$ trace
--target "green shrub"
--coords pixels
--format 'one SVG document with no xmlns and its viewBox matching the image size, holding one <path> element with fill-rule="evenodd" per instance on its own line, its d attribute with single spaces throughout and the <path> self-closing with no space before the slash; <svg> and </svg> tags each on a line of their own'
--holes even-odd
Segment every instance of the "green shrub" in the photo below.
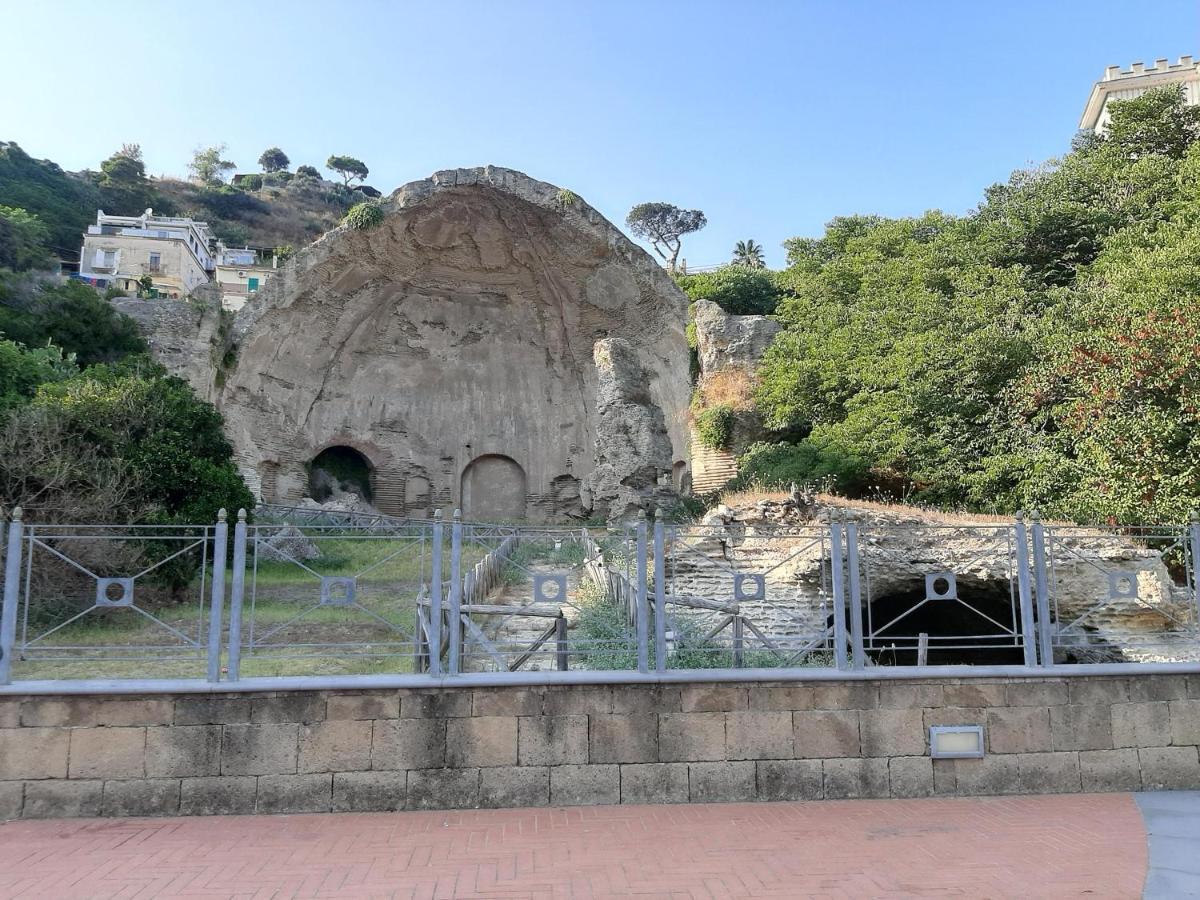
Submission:
<svg viewBox="0 0 1200 900">
<path fill-rule="evenodd" d="M 379 204 L 372 202 L 363 202 L 355 205 L 349 210 L 342 223 L 355 230 L 368 230 L 376 227 L 384 221 L 384 213 Z"/>
<path fill-rule="evenodd" d="M 702 445 L 711 449 L 728 449 L 731 444 L 736 417 L 735 409 L 723 403 L 700 411 L 695 417 L 696 435 Z"/>
<path fill-rule="evenodd" d="M 250 191 L 257 191 L 262 189 L 264 182 L 264 176 L 256 174 L 240 174 L 233 177 L 233 186 L 240 189 Z"/>
<path fill-rule="evenodd" d="M 294 177 L 292 173 L 285 171 L 268 172 L 261 176 L 261 181 L 263 185 L 274 187 L 281 187 L 290 183 Z"/>
<path fill-rule="evenodd" d="M 318 180 L 322 179 L 321 173 L 315 167 L 308 165 L 302 165 L 297 167 L 295 174 L 298 177 L 304 177 Z"/>
<path fill-rule="evenodd" d="M 729 484 L 729 489 L 737 490 L 754 486 L 766 489 L 785 490 L 792 484 L 828 487 L 841 494 L 855 496 L 866 488 L 868 469 L 861 459 L 828 446 L 820 446 L 807 439 L 797 443 L 775 444 L 762 442 L 753 444 L 738 458 L 739 475 Z"/>
<path fill-rule="evenodd" d="M 76 282 L 59 283 L 54 281 L 22 280 L 11 276 L 0 280 L 0 331 L 7 337 L 31 347 L 54 343 L 67 354 L 74 354 L 81 365 L 114 361 L 128 354 L 143 352 L 147 346 L 134 321 L 116 311 L 89 286 Z"/>
<path fill-rule="evenodd" d="M 675 276 L 676 283 L 692 301 L 706 299 L 716 303 L 728 313 L 736 315 L 769 314 L 774 312 L 781 295 L 773 275 L 768 272 L 730 265 L 709 273 Z"/>
</svg>

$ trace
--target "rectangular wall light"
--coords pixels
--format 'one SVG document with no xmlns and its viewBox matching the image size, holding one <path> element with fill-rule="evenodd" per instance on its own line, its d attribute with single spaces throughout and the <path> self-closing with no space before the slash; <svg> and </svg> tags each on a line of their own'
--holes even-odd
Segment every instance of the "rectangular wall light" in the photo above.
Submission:
<svg viewBox="0 0 1200 900">
<path fill-rule="evenodd" d="M 929 735 L 930 755 L 934 759 L 981 758 L 985 755 L 983 725 L 957 725 L 955 726 L 931 726 Z"/>
</svg>

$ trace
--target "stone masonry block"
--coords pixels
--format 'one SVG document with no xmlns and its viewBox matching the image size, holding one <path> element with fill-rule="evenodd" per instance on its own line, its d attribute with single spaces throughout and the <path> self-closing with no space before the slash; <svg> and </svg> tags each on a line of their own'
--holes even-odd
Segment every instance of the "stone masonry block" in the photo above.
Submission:
<svg viewBox="0 0 1200 900">
<path fill-rule="evenodd" d="M 638 713 L 627 715 L 600 715 L 590 716 L 589 739 L 589 761 L 593 763 L 645 763 L 658 761 L 658 716 L 653 713 Z"/>
<path fill-rule="evenodd" d="M 257 813 L 262 814 L 328 812 L 332 806 L 332 774 L 298 774 L 294 775 L 263 775 L 258 780 Z"/>
<path fill-rule="evenodd" d="M 0 698 L 0 729 L 15 728 L 20 725 L 21 711 L 21 701 L 14 698 Z"/>
<path fill-rule="evenodd" d="M 891 758 L 888 764 L 890 791 L 891 797 L 904 798 L 927 797 L 935 794 L 933 760 L 926 756 L 904 756 Z"/>
<path fill-rule="evenodd" d="M 180 697 L 175 700 L 174 721 L 175 725 L 218 724 L 218 725 L 248 723 L 251 715 L 251 700 L 241 697 L 217 696 Z"/>
<path fill-rule="evenodd" d="M 0 822 L 21 818 L 21 813 L 24 796 L 24 784 L 18 781 L 0 783 Z"/>
<path fill-rule="evenodd" d="M 930 726 L 955 725 L 984 725 L 986 731 L 988 708 L 982 707 L 948 707 L 925 709 L 923 713 L 923 724 L 927 736 Z M 1048 714 L 1045 721 L 1048 732 Z"/>
<path fill-rule="evenodd" d="M 446 691 L 426 692 L 415 691 L 402 694 L 400 698 L 400 714 L 402 718 L 433 718 L 442 719 L 472 716 L 472 692 L 465 690 L 444 690 Z"/>
<path fill-rule="evenodd" d="M 797 711 L 793 713 L 795 758 L 829 758 L 857 756 L 861 755 L 859 720 L 859 710 L 814 710 L 810 711 Z"/>
<path fill-rule="evenodd" d="M 375 720 L 374 725 L 371 754 L 372 760 L 371 768 L 378 770 L 397 770 L 437 768 L 445 764 L 446 738 L 446 721 L 434 719 L 400 719 L 396 720 Z"/>
<path fill-rule="evenodd" d="M 989 708 L 986 712 L 986 740 L 990 752 L 1002 754 L 1049 751 L 1052 747 L 1049 708 L 1030 706 Z"/>
<path fill-rule="evenodd" d="M 793 757 L 794 734 L 791 711 L 746 711 L 726 713 L 726 759 L 789 759 Z"/>
<path fill-rule="evenodd" d="M 889 796 L 890 788 L 887 759 L 844 758 L 823 760 L 824 793 L 825 799 L 885 798 Z"/>
<path fill-rule="evenodd" d="M 1177 745 L 1195 745 L 1200 744 L 1200 700 L 1184 700 L 1170 701 L 1168 705 L 1170 722 L 1170 743 Z"/>
<path fill-rule="evenodd" d="M 298 724 L 246 725 L 225 725 L 222 736 L 221 759 L 221 775 L 253 775 L 290 774 L 296 772 L 297 762 Z"/>
<path fill-rule="evenodd" d="M 1111 705 L 1072 705 L 1050 707 L 1053 750 L 1080 750 L 1113 749 Z"/>
<path fill-rule="evenodd" d="M 1187 697 L 1190 699 L 1200 699 L 1200 674 L 1195 675 L 1190 675 L 1186 676 L 1187 690 Z"/>
<path fill-rule="evenodd" d="M 472 695 L 472 716 L 535 716 L 542 714 L 543 695 L 540 691 L 514 688 L 490 688 L 474 691 Z"/>
<path fill-rule="evenodd" d="M 1006 703 L 1010 706 L 1050 706 L 1067 704 L 1069 700 L 1069 689 L 1065 680 L 1038 680 L 1034 681 L 1008 683 L 1006 687 Z"/>
<path fill-rule="evenodd" d="M 63 781 L 37 781 L 25 782 L 23 818 L 51 818 L 94 817 L 100 815 L 103 790 L 103 782 L 99 780 L 87 780 Z"/>
<path fill-rule="evenodd" d="M 273 697 L 253 698 L 251 706 L 251 722 L 257 724 L 308 723 L 325 721 L 326 715 L 326 698 L 324 694 L 313 692 L 281 693 Z"/>
<path fill-rule="evenodd" d="M 67 730 L 54 728 L 14 728 L 0 730 L 0 780 L 11 780 L 53 778 L 66 778 L 68 771 L 70 734 Z"/>
<path fill-rule="evenodd" d="M 682 712 L 700 712 L 733 711 L 748 709 L 749 703 L 748 698 L 749 688 L 741 685 L 714 684 L 698 684 L 681 687 Z"/>
<path fill-rule="evenodd" d="M 814 686 L 814 698 L 813 707 L 817 709 L 840 710 L 857 710 L 879 708 L 879 689 L 877 683 L 865 681 L 852 681 L 837 683 L 819 683 Z"/>
<path fill-rule="evenodd" d="M 943 688 L 943 701 L 945 706 L 970 708 L 1000 706 L 1006 706 L 1006 684 L 1002 682 L 965 681 L 957 684 L 946 684 Z"/>
<path fill-rule="evenodd" d="M 1075 751 L 1059 752 L 1027 753 L 1018 755 L 1019 778 L 1022 791 L 1030 793 L 1072 793 L 1081 791 L 1081 776 L 1078 755 Z"/>
<path fill-rule="evenodd" d="M 907 709 L 943 706 L 945 702 L 942 685 L 935 683 L 911 682 L 884 682 L 879 685 L 879 708 L 884 709 Z"/>
<path fill-rule="evenodd" d="M 612 689 L 612 715 L 628 715 L 640 713 L 673 713 L 682 711 L 681 691 L 678 687 L 651 685 L 614 685 Z"/>
<path fill-rule="evenodd" d="M 521 765 L 544 765 L 583 764 L 588 762 L 588 715 L 548 716 L 525 717 L 519 718 L 519 749 L 518 758 Z"/>
<path fill-rule="evenodd" d="M 146 776 L 151 777 L 196 777 L 217 775 L 220 771 L 221 726 L 216 725 L 199 725 L 193 726 L 149 727 L 146 732 Z"/>
<path fill-rule="evenodd" d="M 1193 790 L 1200 789 L 1200 763 L 1198 759 L 1196 747 L 1165 747 L 1163 748 L 1140 748 L 1138 752 L 1144 790 Z"/>
<path fill-rule="evenodd" d="M 446 721 L 446 763 L 452 768 L 514 765 L 518 762 L 517 751 L 518 719 L 514 717 L 477 717 L 450 719 Z"/>
<path fill-rule="evenodd" d="M 1187 699 L 1187 677 L 1182 675 L 1159 675 L 1143 675 L 1130 677 L 1128 684 L 1130 701 L 1135 702 L 1180 700 Z"/>
<path fill-rule="evenodd" d="M 1113 746 L 1118 748 L 1125 747 L 1159 747 L 1168 745 L 1171 741 L 1171 729 L 1168 703 L 1164 701 L 1116 703 L 1111 708 L 1111 722 Z"/>
<path fill-rule="evenodd" d="M 372 729 L 373 723 L 369 721 L 339 720 L 300 726 L 298 738 L 298 771 L 302 773 L 359 771 L 371 769 Z"/>
<path fill-rule="evenodd" d="M 692 802 L 752 802 L 757 798 L 756 767 L 755 761 L 733 761 L 729 762 L 698 762 L 689 765 L 690 798 Z"/>
<path fill-rule="evenodd" d="M 944 796 L 957 794 L 957 787 L 955 767 L 956 759 L 931 759 L 934 783 L 934 796 Z"/>
<path fill-rule="evenodd" d="M 106 817 L 156 816 L 173 816 L 179 814 L 180 802 L 180 778 L 146 778 L 127 780 L 112 780 L 104 782 L 103 788 L 101 814 Z"/>
<path fill-rule="evenodd" d="M 334 812 L 364 812 L 401 810 L 405 808 L 407 792 L 407 773 L 403 771 L 337 773 L 333 774 L 332 797 L 332 808 Z"/>
<path fill-rule="evenodd" d="M 180 811 L 181 815 L 252 815 L 256 809 L 257 778 L 253 776 L 214 776 L 197 778 L 184 778 L 181 782 Z"/>
<path fill-rule="evenodd" d="M 586 687 L 565 686 L 548 689 L 544 695 L 542 713 L 546 716 L 595 715 L 611 714 L 612 710 L 612 690 L 607 687 Z"/>
<path fill-rule="evenodd" d="M 394 719 L 399 718 L 400 698 L 398 693 L 388 691 L 360 694 L 346 694 L 336 693 L 330 694 L 327 700 L 326 720 L 361 720 Z"/>
<path fill-rule="evenodd" d="M 122 727 L 118 728 L 80 728 L 71 730 L 70 760 L 68 777 L 86 779 L 95 778 L 108 779 L 139 778 L 145 776 L 145 761 L 146 727 Z"/>
<path fill-rule="evenodd" d="M 924 754 L 927 750 L 922 708 L 864 710 L 859 713 L 862 754 L 869 757 L 912 756 Z"/>
<path fill-rule="evenodd" d="M 1138 755 L 1136 749 L 1116 749 L 1114 750 L 1082 751 L 1078 753 L 1083 792 L 1093 792 L 1139 791 L 1142 785 Z"/>
<path fill-rule="evenodd" d="M 956 791 L 959 795 L 997 795 L 1018 793 L 1020 789 L 1019 756 L 1014 754 L 1007 755 L 988 755 L 981 759 L 958 759 L 945 761 L 953 763 L 955 777 Z"/>
<path fill-rule="evenodd" d="M 683 761 L 684 762 L 725 759 L 725 715 L 719 712 L 665 714 L 659 716 L 659 759 L 664 762 Z"/>
<path fill-rule="evenodd" d="M 756 763 L 756 785 L 757 799 L 767 801 L 819 800 L 823 797 L 823 765 L 820 759 L 794 759 L 790 760 L 761 760 Z"/>
<path fill-rule="evenodd" d="M 763 686 L 753 685 L 749 687 L 749 704 L 751 710 L 769 710 L 788 711 L 812 709 L 814 702 L 814 687 L 807 685 L 788 684 L 790 685 Z"/>
<path fill-rule="evenodd" d="M 26 700 L 21 709 L 21 721 L 24 726 L 110 727 L 171 724 L 174 714 L 173 700 L 167 699 L 131 699 L 81 696 L 60 699 L 40 698 Z"/>
<path fill-rule="evenodd" d="M 550 769 L 543 766 L 519 766 L 515 767 L 499 767 L 482 769 L 480 773 L 480 784 L 479 805 L 484 808 L 509 808 L 540 807 L 548 805 L 550 790 Z"/>
<path fill-rule="evenodd" d="M 686 803 L 689 799 L 688 765 L 684 763 L 652 763 L 648 764 L 629 764 L 620 766 L 620 802 L 624 804 L 643 804 Z"/>
<path fill-rule="evenodd" d="M 1102 677 L 1074 678 L 1068 680 L 1070 699 L 1070 703 L 1074 705 L 1109 705 L 1114 703 L 1127 702 L 1129 698 L 1129 682 L 1125 677 Z"/>
<path fill-rule="evenodd" d="M 432 809 L 450 809 L 473 808 L 478 806 L 480 774 L 479 768 L 460 769 L 433 769 L 412 771 L 408 772 L 406 808 L 411 810 Z"/>
<path fill-rule="evenodd" d="M 550 803 L 556 806 L 607 805 L 620 803 L 620 777 L 619 766 L 614 764 L 594 765 L 569 765 L 555 766 L 550 769 Z"/>
</svg>

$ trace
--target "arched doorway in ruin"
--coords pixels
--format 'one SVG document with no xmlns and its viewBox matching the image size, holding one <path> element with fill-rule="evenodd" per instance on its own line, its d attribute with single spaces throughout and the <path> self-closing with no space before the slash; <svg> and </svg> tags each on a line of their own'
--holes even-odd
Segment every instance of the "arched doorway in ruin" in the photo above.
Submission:
<svg viewBox="0 0 1200 900">
<path fill-rule="evenodd" d="M 318 502 L 325 502 L 345 493 L 354 493 L 369 502 L 373 500 L 374 467 L 368 458 L 355 448 L 343 445 L 334 445 L 324 449 L 314 457 L 308 466 L 308 495 Z"/>
<path fill-rule="evenodd" d="M 523 519 L 526 514 L 526 475 L 521 465 L 508 456 L 497 454 L 487 454 L 475 458 L 463 471 L 461 481 L 461 492 L 463 515 L 469 519 L 490 521 Z"/>
</svg>

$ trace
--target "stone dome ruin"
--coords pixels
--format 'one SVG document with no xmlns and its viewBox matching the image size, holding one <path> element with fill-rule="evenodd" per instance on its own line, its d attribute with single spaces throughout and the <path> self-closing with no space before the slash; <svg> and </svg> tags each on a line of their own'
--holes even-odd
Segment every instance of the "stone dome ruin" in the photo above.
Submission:
<svg viewBox="0 0 1200 900">
<path fill-rule="evenodd" d="M 685 297 L 652 258 L 576 195 L 506 168 L 447 170 L 400 188 L 382 203 L 383 223 L 361 231 L 342 225 L 296 255 L 234 318 L 210 381 L 196 386 L 219 405 L 247 484 L 267 503 L 294 504 L 310 494 L 311 463 L 318 458 L 367 473 L 369 497 L 380 511 L 395 515 L 426 515 L 430 509 L 460 505 L 468 519 L 543 521 L 628 514 L 686 470 L 688 382 Z M 207 381 L 192 364 L 185 375 Z"/>
</svg>

